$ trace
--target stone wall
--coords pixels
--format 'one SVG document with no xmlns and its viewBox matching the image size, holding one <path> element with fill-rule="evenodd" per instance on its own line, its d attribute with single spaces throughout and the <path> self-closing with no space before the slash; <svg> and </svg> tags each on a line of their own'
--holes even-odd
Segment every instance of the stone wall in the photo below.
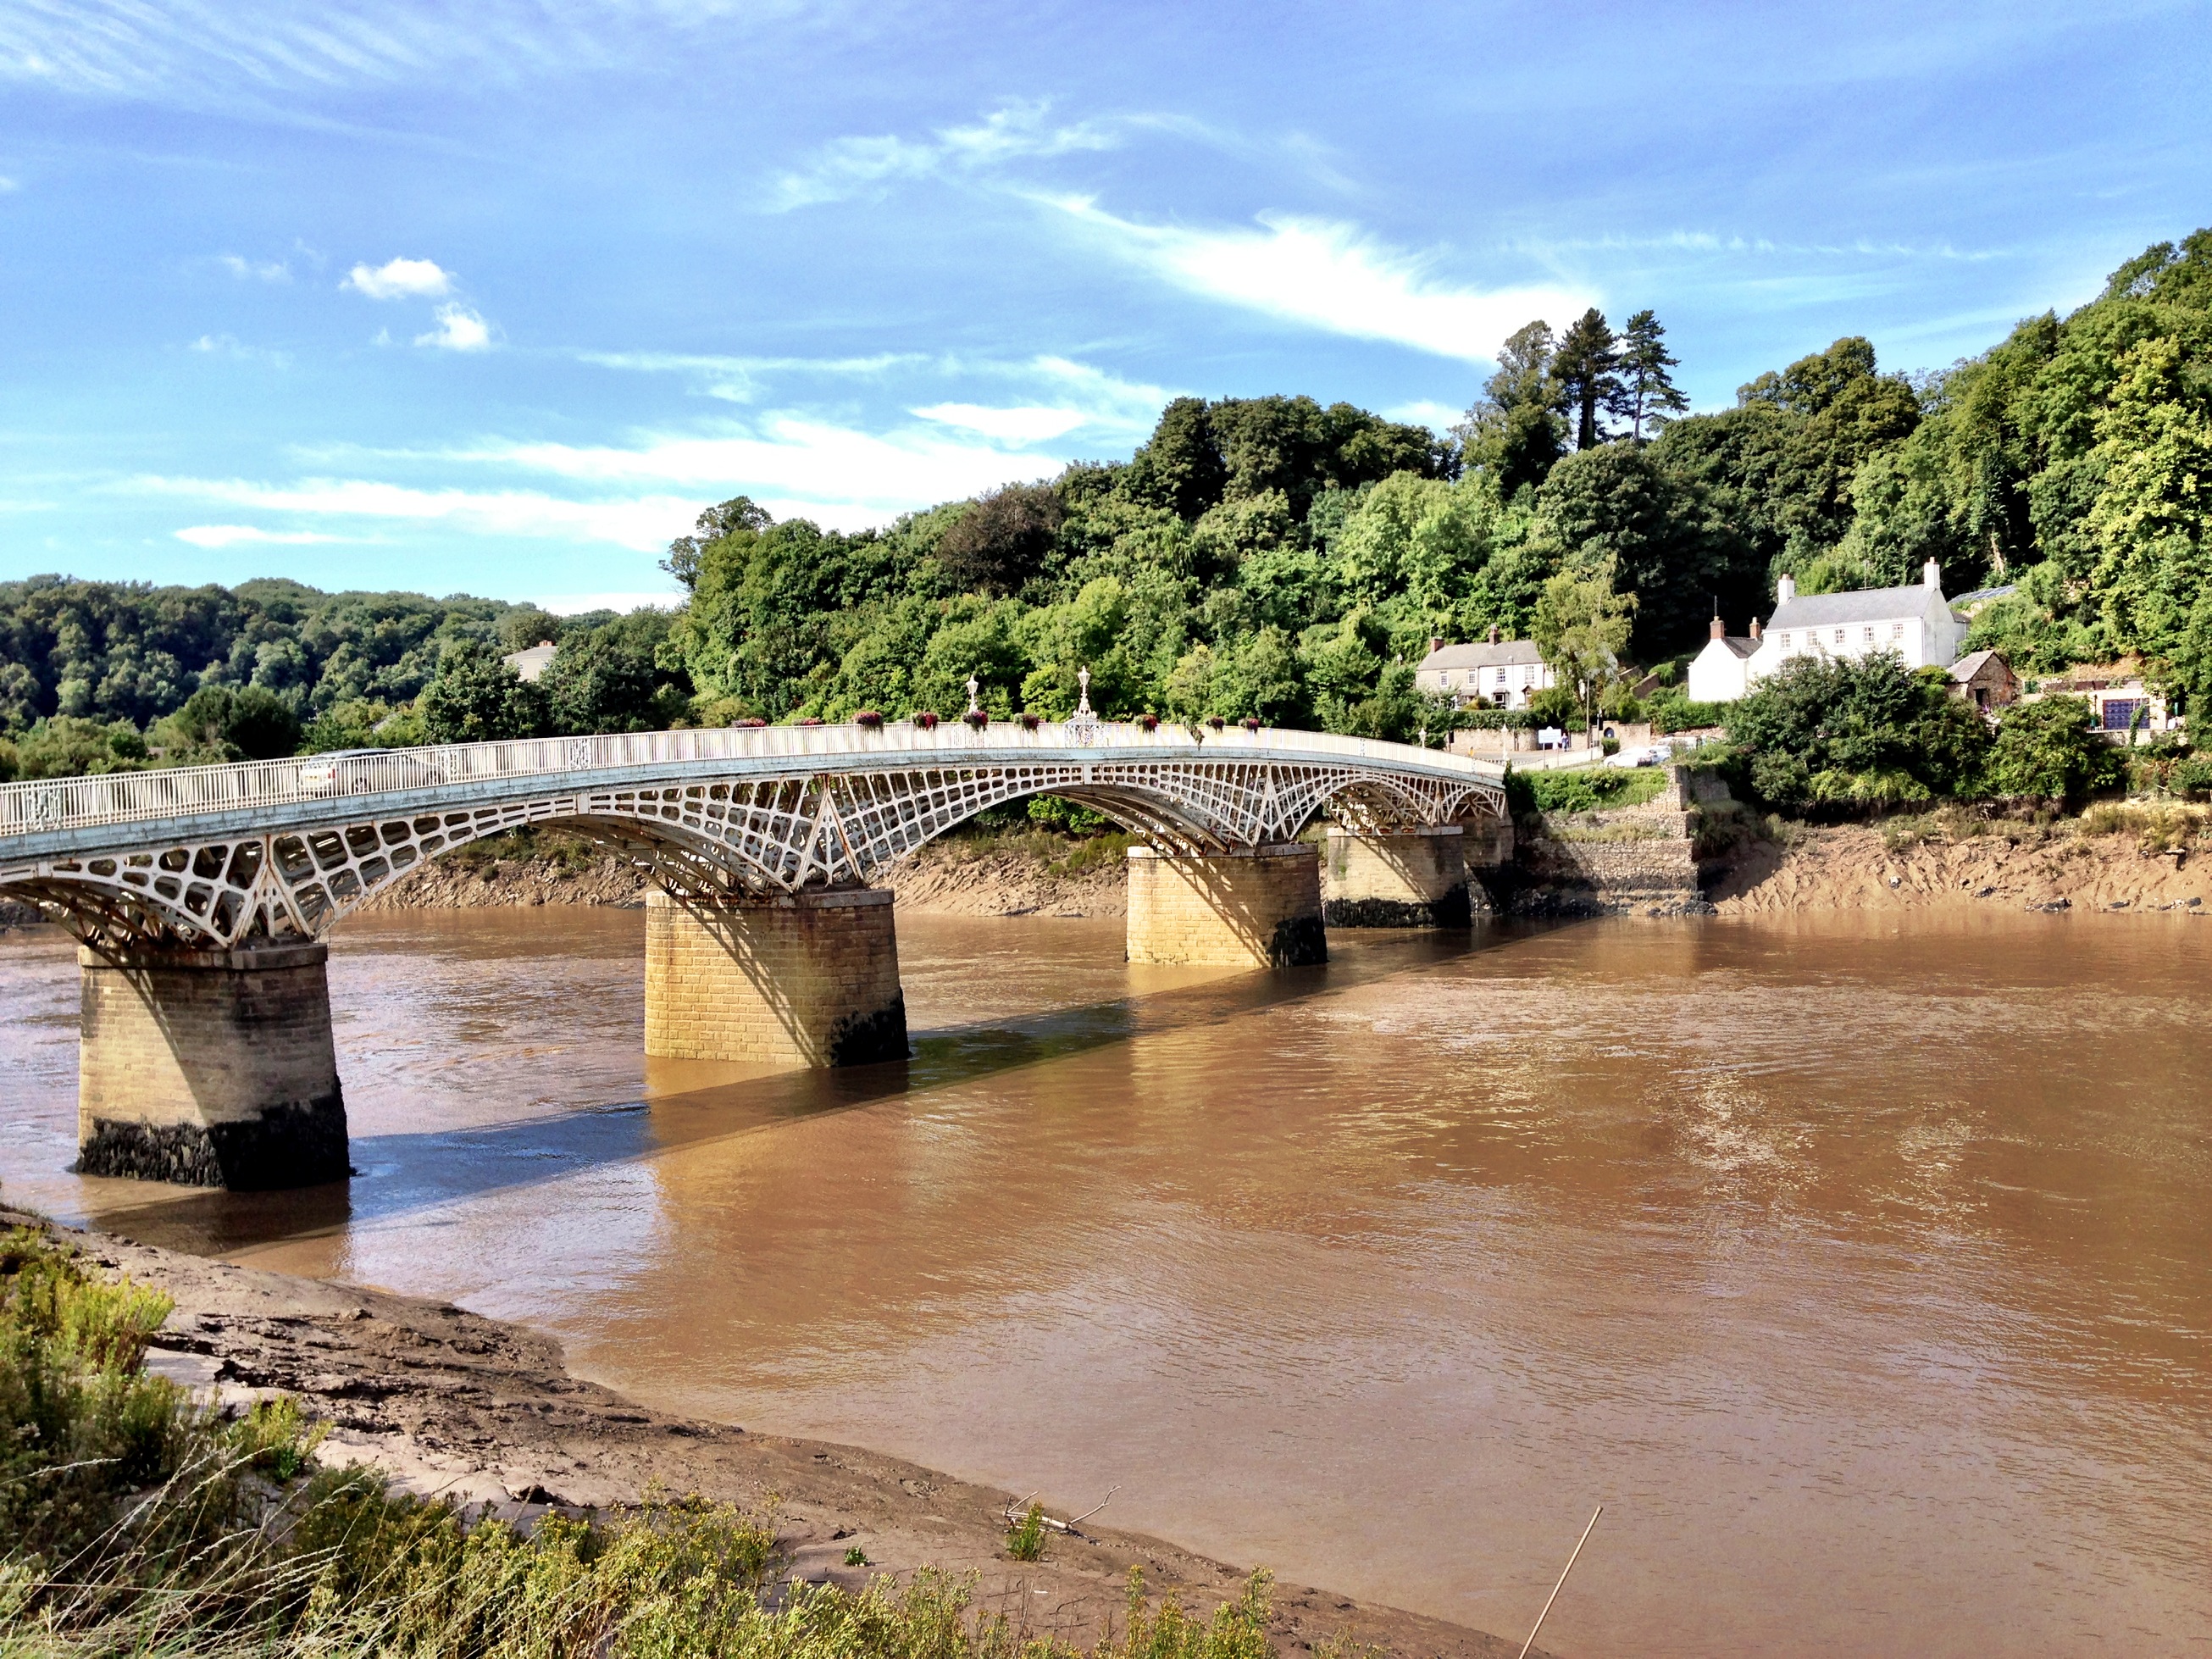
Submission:
<svg viewBox="0 0 2212 1659">
<path fill-rule="evenodd" d="M 1130 848 L 1127 957 L 1132 962 L 1176 964 L 1217 963 L 1280 967 L 1314 964 L 1328 959 L 1316 851 L 1310 844 L 1291 843 L 1201 857 L 1165 856 L 1140 847 Z"/>
<path fill-rule="evenodd" d="M 1724 825 L 1739 811 L 1723 780 L 1709 770 L 1675 767 L 1662 793 L 1644 806 L 1552 816 L 1526 824 L 1511 868 L 1492 884 L 1499 908 L 1529 915 L 1614 914 L 1637 912 L 1656 915 L 1709 913 L 1712 908 L 1702 893 L 1706 873 L 1699 843 L 1716 823 Z"/>
<path fill-rule="evenodd" d="M 343 1179 L 348 1175 L 346 1120 L 337 1075 L 327 989 L 325 946 L 317 944 L 229 951 L 139 951 L 103 955 L 81 948 L 80 1171 L 245 1189 L 296 1187 Z"/>
<path fill-rule="evenodd" d="M 1457 824 L 1385 836 L 1370 836 L 1334 826 L 1326 830 L 1321 857 L 1324 921 L 1331 927 L 1465 927 L 1469 921 L 1468 889 L 1463 834 Z"/>
<path fill-rule="evenodd" d="M 646 1053 L 659 1057 L 756 1062 L 791 1067 L 843 1066 L 904 1058 L 908 1051 L 906 1017 L 899 977 L 892 894 L 878 889 L 832 890 L 762 902 L 714 905 L 679 902 L 654 888 L 647 899 Z"/>
</svg>

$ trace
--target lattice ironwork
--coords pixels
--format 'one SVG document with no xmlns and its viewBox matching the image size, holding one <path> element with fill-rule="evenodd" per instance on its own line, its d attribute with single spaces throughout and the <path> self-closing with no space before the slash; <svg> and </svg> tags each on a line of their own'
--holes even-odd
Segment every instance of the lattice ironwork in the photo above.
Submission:
<svg viewBox="0 0 2212 1659">
<path fill-rule="evenodd" d="M 633 853 L 672 890 L 704 896 L 864 883 L 930 840 L 992 806 L 1046 793 L 1093 807 L 1163 852 L 1201 853 L 1290 841 L 1323 805 L 1350 826 L 1381 832 L 1504 810 L 1494 779 L 1379 766 L 1352 757 L 1186 749 L 1081 759 L 988 756 L 846 770 L 826 760 L 742 776 L 698 775 L 534 794 L 518 780 L 511 798 L 437 810 L 377 812 L 371 799 L 264 807 L 250 830 L 155 841 L 143 825 L 114 823 L 97 849 L 20 861 L 9 858 L 0 836 L 0 887 L 43 905 L 88 940 L 178 942 L 224 947 L 256 935 L 319 937 L 342 915 L 433 858 L 474 841 L 531 824 L 560 822 Z"/>
</svg>

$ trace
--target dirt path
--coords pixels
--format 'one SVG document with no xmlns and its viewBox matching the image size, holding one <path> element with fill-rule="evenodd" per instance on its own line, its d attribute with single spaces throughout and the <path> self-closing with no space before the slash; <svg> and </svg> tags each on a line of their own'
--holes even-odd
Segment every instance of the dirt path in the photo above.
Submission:
<svg viewBox="0 0 2212 1659">
<path fill-rule="evenodd" d="M 978 1574 L 977 1605 L 1086 1646 L 1120 1613 L 1128 1567 L 1139 1564 L 1153 1592 L 1176 1591 L 1187 1607 L 1209 1609 L 1239 1591 L 1248 1572 L 1150 1538 L 1085 1522 L 1081 1537 L 1054 1536 L 1042 1563 L 1014 1563 L 1005 1553 L 1002 1513 L 1015 1496 L 851 1447 L 776 1437 L 651 1411 L 567 1373 L 556 1342 L 447 1304 L 245 1268 L 102 1236 L 58 1229 L 93 1261 L 166 1291 L 176 1303 L 147 1363 L 178 1381 L 240 1404 L 264 1389 L 289 1392 L 332 1428 L 321 1454 L 325 1462 L 374 1464 L 403 1486 L 527 1521 L 553 1504 L 575 1510 L 635 1501 L 650 1484 L 775 1511 L 793 1574 L 856 1588 L 876 1571 L 904 1576 L 924 1565 Z M 1280 1651 L 1292 1655 L 1335 1637 L 1398 1656 L 1496 1659 L 1518 1646 L 1478 1632 L 1305 1587 L 1277 1585 L 1272 1632 Z M 0 1208 L 0 1226 L 33 1220 Z M 866 1552 L 866 1566 L 845 1565 L 853 1547 Z"/>
</svg>

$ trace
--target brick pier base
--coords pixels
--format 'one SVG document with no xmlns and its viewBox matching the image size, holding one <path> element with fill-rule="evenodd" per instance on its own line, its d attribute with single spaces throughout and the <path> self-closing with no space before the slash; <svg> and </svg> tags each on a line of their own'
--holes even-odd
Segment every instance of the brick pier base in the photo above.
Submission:
<svg viewBox="0 0 2212 1659">
<path fill-rule="evenodd" d="M 1364 836 L 1334 826 L 1326 831 L 1322 866 L 1325 921 L 1332 927 L 1458 927 L 1470 921 L 1469 890 L 1462 830 L 1452 825 L 1382 836 Z"/>
<path fill-rule="evenodd" d="M 879 889 L 830 890 L 756 902 L 708 903 L 675 899 L 657 889 L 647 893 L 645 1049 L 653 1057 L 770 1063 L 796 1069 L 864 1064 L 907 1056 L 907 1024 L 898 968 L 892 893 Z"/>
<path fill-rule="evenodd" d="M 1162 854 L 1144 848 L 1130 848 L 1127 955 L 1131 962 L 1164 964 L 1232 964 L 1283 967 L 1315 964 L 1328 960 L 1316 852 L 1310 845 L 1291 843 L 1198 857 Z"/>
<path fill-rule="evenodd" d="M 326 946 L 302 944 L 225 951 L 137 950 L 104 954 L 81 948 L 80 1172 L 241 1189 L 301 1187 L 344 1179 L 349 1174 L 346 1120 L 336 1064 L 326 978 Z"/>
</svg>

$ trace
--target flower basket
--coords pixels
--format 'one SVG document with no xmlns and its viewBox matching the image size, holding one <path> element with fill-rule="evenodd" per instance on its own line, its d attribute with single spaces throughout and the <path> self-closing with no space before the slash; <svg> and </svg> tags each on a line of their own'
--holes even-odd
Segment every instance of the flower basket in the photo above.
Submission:
<svg viewBox="0 0 2212 1659">
<path fill-rule="evenodd" d="M 1208 716 L 1206 721 L 1207 726 L 1217 732 L 1224 729 L 1225 723 L 1223 718 L 1218 715 Z"/>
<path fill-rule="evenodd" d="M 1256 732 L 1261 729 L 1261 722 L 1255 717 L 1246 717 L 1240 722 L 1243 728 L 1249 732 Z"/>
<path fill-rule="evenodd" d="M 861 710 L 854 715 L 854 723 L 864 729 L 880 730 L 884 726 L 884 718 L 880 712 L 873 710 Z"/>
<path fill-rule="evenodd" d="M 1148 732 L 1156 731 L 1159 724 L 1158 716 L 1150 712 L 1146 712 L 1139 715 L 1136 722 L 1141 729 Z"/>
<path fill-rule="evenodd" d="M 924 710 L 915 713 L 912 717 L 912 723 L 916 728 L 926 731 L 933 731 L 939 724 L 939 717 L 934 711 Z"/>
<path fill-rule="evenodd" d="M 1041 724 L 1041 718 L 1037 714 L 1025 710 L 1019 714 L 1018 718 L 1022 729 L 1031 732 L 1038 730 Z"/>
<path fill-rule="evenodd" d="M 765 727 L 768 723 L 764 719 L 755 717 L 745 717 L 732 722 L 736 727 L 741 729 L 757 729 Z"/>
<path fill-rule="evenodd" d="M 816 717 L 805 717 L 794 721 L 795 726 L 809 727 L 821 726 L 825 723 L 822 719 Z"/>
<path fill-rule="evenodd" d="M 990 717 L 987 712 L 979 708 L 968 711 L 962 717 L 963 723 L 973 730 L 980 732 L 988 726 Z"/>
</svg>

